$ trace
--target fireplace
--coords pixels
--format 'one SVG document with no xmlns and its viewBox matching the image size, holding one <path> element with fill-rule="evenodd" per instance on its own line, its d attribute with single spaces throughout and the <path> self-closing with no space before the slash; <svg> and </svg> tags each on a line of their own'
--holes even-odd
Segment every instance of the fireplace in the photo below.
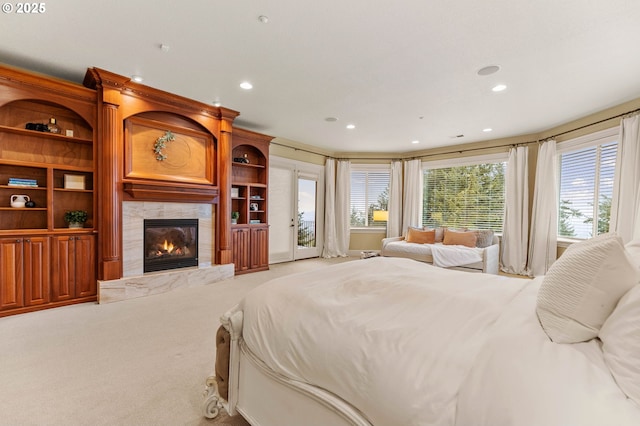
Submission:
<svg viewBox="0 0 640 426">
<path fill-rule="evenodd" d="M 144 219 L 144 272 L 150 272 L 198 266 L 198 219 Z"/>
</svg>

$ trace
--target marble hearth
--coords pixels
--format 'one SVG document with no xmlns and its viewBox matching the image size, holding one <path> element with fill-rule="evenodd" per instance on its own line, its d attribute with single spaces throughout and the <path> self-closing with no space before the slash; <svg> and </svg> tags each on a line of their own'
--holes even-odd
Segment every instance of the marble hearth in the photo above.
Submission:
<svg viewBox="0 0 640 426">
<path fill-rule="evenodd" d="M 214 207 L 210 204 L 184 203 L 136 202 L 123 202 L 122 210 L 123 226 L 123 278 L 115 280 L 98 281 L 99 291 L 99 304 L 163 293 L 178 288 L 200 286 L 234 277 L 234 265 L 213 265 L 215 233 Z M 199 263 L 198 267 L 178 269 L 144 274 L 144 219 L 189 219 L 198 218 L 198 247 Z"/>
</svg>

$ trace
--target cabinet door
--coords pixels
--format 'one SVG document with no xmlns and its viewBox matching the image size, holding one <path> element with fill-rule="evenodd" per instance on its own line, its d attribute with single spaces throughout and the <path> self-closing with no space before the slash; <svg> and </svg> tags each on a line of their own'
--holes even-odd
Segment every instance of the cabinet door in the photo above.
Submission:
<svg viewBox="0 0 640 426">
<path fill-rule="evenodd" d="M 235 266 L 235 271 L 244 271 L 249 269 L 249 249 L 250 243 L 249 239 L 250 237 L 249 228 L 236 228 L 232 229 L 232 242 L 233 262 Z"/>
<path fill-rule="evenodd" d="M 75 264 L 74 245 L 75 241 L 73 236 L 56 236 L 52 238 L 52 263 L 51 267 L 52 273 L 52 301 L 60 301 L 72 299 L 75 294 L 75 273 L 74 275 Z"/>
<path fill-rule="evenodd" d="M 50 263 L 49 244 L 49 237 L 30 237 L 24 239 L 23 250 L 24 296 L 25 305 L 28 306 L 44 304 L 50 302 L 50 271 L 49 267 Z"/>
<path fill-rule="evenodd" d="M 263 268 L 268 267 L 268 228 L 264 227 L 251 229 L 250 248 L 251 246 L 250 265 L 250 269 Z"/>
<path fill-rule="evenodd" d="M 18 238 L 0 238 L 0 310 L 22 307 L 24 305 L 23 298 L 23 283 L 24 279 L 23 272 L 23 246 L 22 239 Z"/>
<path fill-rule="evenodd" d="M 75 285 L 76 297 L 85 297 L 97 295 L 96 271 L 95 248 L 95 236 L 91 235 L 83 235 L 74 238 L 75 248 Z"/>
</svg>

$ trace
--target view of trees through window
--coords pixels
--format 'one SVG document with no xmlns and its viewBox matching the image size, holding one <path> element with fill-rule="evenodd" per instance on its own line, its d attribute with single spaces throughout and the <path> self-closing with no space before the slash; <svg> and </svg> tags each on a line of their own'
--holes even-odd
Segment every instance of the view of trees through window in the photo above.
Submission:
<svg viewBox="0 0 640 426">
<path fill-rule="evenodd" d="M 564 237 L 582 238 L 586 239 L 609 231 L 609 226 L 617 149 L 617 142 L 611 142 L 570 152 L 560 155 L 559 180 L 560 181 L 559 198 L 558 235 Z"/>
<path fill-rule="evenodd" d="M 351 170 L 351 213 L 350 217 L 351 227 L 382 227 L 386 226 L 386 221 L 374 221 L 374 211 L 382 210 L 386 212 L 388 208 L 389 192 L 389 170 Z"/>
<path fill-rule="evenodd" d="M 446 226 L 454 228 L 491 229 L 497 232 L 502 232 L 505 204 L 505 180 L 506 162 L 497 162 L 472 165 L 425 169 L 423 177 L 423 226 L 430 227 Z M 617 148 L 617 141 L 610 140 L 605 143 L 559 155 L 559 194 L 558 235 L 562 237 L 585 238 L 608 232 L 610 219 Z M 389 170 L 351 170 L 351 227 L 368 227 L 385 226 L 386 222 L 374 222 L 374 211 L 380 210 L 387 211 L 389 195 Z"/>
<path fill-rule="evenodd" d="M 423 226 L 432 228 L 442 226 L 455 228 L 486 229 L 491 229 L 498 232 L 502 231 L 504 211 L 505 189 L 504 183 L 506 162 L 473 165 L 442 168 L 426 169 L 424 173 L 423 194 Z"/>
</svg>

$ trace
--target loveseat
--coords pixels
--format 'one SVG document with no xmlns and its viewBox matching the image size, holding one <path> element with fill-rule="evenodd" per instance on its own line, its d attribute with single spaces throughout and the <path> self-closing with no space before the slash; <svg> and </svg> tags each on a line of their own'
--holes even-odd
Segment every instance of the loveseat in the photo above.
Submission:
<svg viewBox="0 0 640 426">
<path fill-rule="evenodd" d="M 453 230 L 445 228 L 428 229 L 424 228 L 409 228 L 406 236 L 386 238 L 382 240 L 381 256 L 408 258 L 447 268 L 476 272 L 481 272 L 493 274 L 498 274 L 499 268 L 499 238 L 490 230 L 469 230 L 465 229 Z"/>
</svg>

